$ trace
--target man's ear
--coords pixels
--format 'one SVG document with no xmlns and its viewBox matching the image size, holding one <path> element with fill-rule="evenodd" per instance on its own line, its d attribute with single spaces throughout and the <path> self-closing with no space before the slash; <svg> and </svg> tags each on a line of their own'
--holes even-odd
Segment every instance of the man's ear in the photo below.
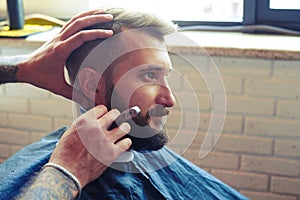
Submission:
<svg viewBox="0 0 300 200">
<path fill-rule="evenodd" d="M 82 91 L 85 95 L 85 96 L 89 98 L 90 100 L 95 102 L 95 104 L 100 104 L 101 102 L 101 98 L 103 98 L 103 92 L 101 89 L 103 85 L 98 83 L 100 82 L 100 77 L 101 76 L 98 72 L 91 68 L 87 67 L 86 68 L 82 68 L 78 74 L 78 80 Z"/>
</svg>

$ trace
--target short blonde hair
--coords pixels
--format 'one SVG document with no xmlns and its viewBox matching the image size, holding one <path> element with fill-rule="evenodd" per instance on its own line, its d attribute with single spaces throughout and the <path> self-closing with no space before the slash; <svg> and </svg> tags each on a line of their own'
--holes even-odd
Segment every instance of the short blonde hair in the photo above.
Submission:
<svg viewBox="0 0 300 200">
<path fill-rule="evenodd" d="M 173 23 L 171 21 L 167 21 L 153 14 L 133 11 L 121 8 L 111 8 L 106 10 L 106 14 L 112 14 L 114 17 L 112 21 L 108 22 L 101 23 L 91 26 L 85 29 L 103 29 L 112 30 L 115 35 L 121 33 L 125 29 L 152 28 L 146 30 L 152 30 L 146 33 L 158 39 L 163 42 L 164 40 L 164 36 L 172 33 L 177 30 L 177 26 Z M 67 60 L 66 65 L 69 75 L 71 83 L 74 83 L 76 76 L 81 65 L 86 56 L 99 44 L 106 39 L 98 39 L 93 41 L 87 42 L 82 45 L 71 54 Z"/>
</svg>

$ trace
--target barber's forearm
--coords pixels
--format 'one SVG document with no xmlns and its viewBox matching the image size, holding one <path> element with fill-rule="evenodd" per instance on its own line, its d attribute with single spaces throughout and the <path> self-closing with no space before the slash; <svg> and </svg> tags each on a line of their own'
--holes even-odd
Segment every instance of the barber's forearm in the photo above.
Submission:
<svg viewBox="0 0 300 200">
<path fill-rule="evenodd" d="M 20 72 L 21 71 L 19 66 L 18 65 L 19 62 L 24 60 L 28 57 L 26 55 L 22 56 L 3 57 L 0 57 L 0 84 L 14 82 L 18 82 L 20 81 L 18 77 Z"/>
<path fill-rule="evenodd" d="M 77 187 L 76 186 L 73 181 L 61 172 L 60 171 L 50 167 L 45 167 L 36 178 L 30 185 L 22 194 L 17 197 L 18 200 L 25 199 L 39 200 L 42 199 L 55 199 L 68 200 L 75 199 L 75 198 L 78 193 Z"/>
</svg>

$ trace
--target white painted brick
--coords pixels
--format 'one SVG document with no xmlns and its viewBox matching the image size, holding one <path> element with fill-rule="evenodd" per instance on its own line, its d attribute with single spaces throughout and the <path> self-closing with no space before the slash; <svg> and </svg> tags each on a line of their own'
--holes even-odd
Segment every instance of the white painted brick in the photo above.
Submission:
<svg viewBox="0 0 300 200">
<path fill-rule="evenodd" d="M 167 145 L 169 146 L 167 147 L 179 155 L 183 154 L 182 153 L 182 149 L 175 146 L 170 145 L 172 146 Z"/>
<path fill-rule="evenodd" d="M 242 93 L 243 87 L 243 79 L 239 77 L 233 77 L 225 76 L 227 77 L 223 77 L 223 79 L 225 90 L 227 95 L 231 95 L 233 94 L 238 95 Z"/>
<path fill-rule="evenodd" d="M 234 154 L 227 153 L 213 152 L 209 153 L 205 158 L 201 159 L 199 157 L 199 149 L 189 149 L 183 154 L 185 158 L 197 165 L 201 167 L 212 168 L 217 169 L 215 168 L 224 169 L 231 169 L 233 170 L 238 168 L 239 162 L 239 156 Z"/>
<path fill-rule="evenodd" d="M 183 83 L 184 75 L 181 74 L 175 70 L 168 79 L 171 90 L 172 88 L 173 93 L 177 93 L 175 92 L 179 91 L 183 89 Z"/>
<path fill-rule="evenodd" d="M 245 94 L 246 94 L 250 96 L 263 97 L 272 97 L 277 98 L 292 99 L 296 99 L 300 98 L 300 80 L 294 80 L 272 79 L 247 79 L 245 82 L 245 90 L 244 88 Z"/>
<path fill-rule="evenodd" d="M 15 47 L 4 47 L 6 48 L 2 48 L 2 54 L 6 56 L 13 55 L 18 55 L 29 54 L 33 52 L 33 49 L 32 48 L 22 47 L 17 48 Z"/>
<path fill-rule="evenodd" d="M 258 137 L 253 137 L 234 135 L 229 135 L 221 134 L 221 135 L 215 147 L 215 149 L 219 151 L 238 152 L 249 153 L 254 154 L 259 154 L 266 155 L 271 154 L 272 150 L 272 140 L 270 139 Z"/>
<path fill-rule="evenodd" d="M 266 99 L 259 99 L 246 97 L 240 96 L 227 96 L 227 111 L 228 113 L 247 114 L 267 115 L 273 115 L 274 113 L 274 100 Z"/>
<path fill-rule="evenodd" d="M 170 59 L 171 57 L 171 61 L 175 70 L 177 70 L 181 73 L 201 72 L 203 72 L 207 71 L 211 63 L 211 61 L 207 55 L 198 55 L 180 54 L 171 54 Z"/>
<path fill-rule="evenodd" d="M 5 89 L 5 85 L 0 85 L 0 96 L 4 95 L 5 91 L 4 93 Z M 2 98 L 2 97 L 1 96 L 1 98 Z"/>
<path fill-rule="evenodd" d="M 277 115 L 283 117 L 300 117 L 300 101 L 291 101 L 279 100 L 277 106 Z"/>
<path fill-rule="evenodd" d="M 275 142 L 275 152 L 274 150 L 275 155 L 290 157 L 293 157 L 300 158 L 300 139 L 288 140 L 280 139 L 276 139 Z"/>
<path fill-rule="evenodd" d="M 220 126 L 222 132 L 231 133 L 241 133 L 242 131 L 243 122 L 243 118 L 239 116 L 227 115 L 229 114 L 225 115 L 225 119 L 223 127 Z M 210 124 L 211 122 L 211 115 L 210 115 L 206 113 L 200 113 L 200 122 L 199 129 L 203 131 L 207 131 L 210 125 L 211 131 L 216 132 L 216 126 L 212 124 Z M 214 117 L 218 118 L 216 119 L 221 119 L 222 116 L 220 114 L 215 114 Z M 195 116 L 196 118 L 196 115 Z"/>
<path fill-rule="evenodd" d="M 29 111 L 29 106 L 28 99 L 23 98 L 11 97 L 1 97 L 0 100 L 0 111 L 8 112 L 23 113 L 28 113 Z"/>
<path fill-rule="evenodd" d="M 254 76 L 256 77 L 269 76 L 271 72 L 272 61 L 261 59 L 249 59 L 241 58 L 221 57 L 212 57 L 215 63 L 221 72 L 222 75 L 226 75 L 243 77 Z"/>
<path fill-rule="evenodd" d="M 0 127 L 6 127 L 8 124 L 8 118 L 7 113 L 0 113 Z"/>
<path fill-rule="evenodd" d="M 235 171 L 215 170 L 212 170 L 212 174 L 234 188 L 247 189 L 262 191 L 266 190 L 268 187 L 268 177 L 267 175 L 251 173 L 248 173 L 236 171 Z"/>
<path fill-rule="evenodd" d="M 240 190 L 241 193 L 246 196 L 250 199 L 257 200 L 297 200 L 297 197 L 293 196 L 285 195 L 274 194 L 270 192 L 258 192 L 252 191 Z"/>
<path fill-rule="evenodd" d="M 210 118 L 211 116 L 207 113 L 202 113 L 204 112 L 200 113 L 200 115 L 196 115 L 195 113 L 195 120 L 197 116 L 198 117 L 199 123 L 199 128 L 198 126 L 199 130 L 203 131 L 207 131 L 210 124 L 211 119 Z M 189 127 L 192 128 L 193 126 L 191 123 Z"/>
<path fill-rule="evenodd" d="M 186 78 L 186 82 L 184 84 L 184 90 L 188 92 L 192 90 L 197 92 L 204 93 L 210 95 L 217 95 L 225 93 L 241 93 L 242 87 L 243 79 L 239 77 L 228 76 L 225 78 L 220 74 L 216 72 L 212 71 L 208 72 L 205 72 L 201 74 L 194 73 L 188 74 L 183 78 Z"/>
<path fill-rule="evenodd" d="M 192 111 L 196 112 L 196 110 L 206 110 L 210 109 L 210 103 L 211 99 L 210 96 L 191 92 L 192 93 L 185 92 L 179 91 L 181 92 L 175 93 L 176 97 L 176 104 L 178 108 L 178 109 L 186 111 Z"/>
<path fill-rule="evenodd" d="M 40 132 L 32 132 L 31 135 L 30 139 L 31 143 L 37 142 L 38 141 L 42 138 L 49 134 L 50 133 Z"/>
<path fill-rule="evenodd" d="M 13 84 L 6 84 L 6 94 L 7 96 L 18 97 L 37 98 L 47 99 L 50 98 L 50 92 L 47 91 L 33 86 L 29 84 L 21 83 L 15 83 Z"/>
<path fill-rule="evenodd" d="M 204 56 L 190 55 L 181 55 L 184 57 L 181 57 L 177 55 L 172 55 L 171 58 L 173 64 L 174 72 L 172 72 L 172 76 L 176 76 L 177 78 L 175 79 L 179 80 L 179 77 L 181 77 L 180 81 L 183 85 L 184 91 L 188 91 L 192 89 L 196 91 L 206 91 L 206 86 L 203 80 L 203 75 L 204 77 L 207 72 L 209 65 L 208 61 L 208 57 Z M 179 86 L 173 82 L 171 77 L 171 83 L 174 83 L 170 85 L 172 85 Z M 177 88 L 179 87 L 175 87 L 175 89 Z"/>
<path fill-rule="evenodd" d="M 196 72 L 188 74 L 186 74 L 183 78 L 182 76 L 183 91 L 190 92 L 190 91 L 206 93 L 208 92 L 208 87 L 206 83 L 204 78 L 199 74 Z"/>
<path fill-rule="evenodd" d="M 193 141 L 191 145 L 190 145 L 187 150 L 186 148 L 185 151 L 187 151 L 189 149 L 195 149 L 200 152 L 201 148 L 201 147 L 203 144 L 206 134 L 205 132 L 197 131 L 199 132 L 194 133 L 196 132 L 190 132 L 190 133 L 193 137 Z M 199 157 L 199 152 L 196 156 L 196 159 L 200 158 Z M 195 156 L 194 154 L 193 156 Z"/>
<path fill-rule="evenodd" d="M 171 145 L 169 146 L 177 147 L 183 150 L 184 151 L 188 149 L 192 144 L 195 138 L 196 136 L 197 138 L 197 132 L 191 133 L 187 131 L 180 131 L 172 129 L 170 131 L 168 128 L 168 133 L 169 139 L 168 146 Z M 198 155 L 193 155 L 196 156 Z"/>
<path fill-rule="evenodd" d="M 0 156 L 1 158 L 5 158 L 9 157 L 10 153 L 9 155 L 9 147 L 10 149 L 9 145 L 5 144 L 0 144 Z"/>
<path fill-rule="evenodd" d="M 243 122 L 243 117 L 239 116 L 235 116 L 229 115 L 227 114 L 225 118 L 225 122 L 223 128 L 223 132 L 234 133 L 240 133 L 242 132 Z"/>
<path fill-rule="evenodd" d="M 26 145 L 30 143 L 30 133 L 26 131 L 21 131 L 12 129 L 2 128 L 0 130 L 0 142 L 2 143 L 11 144 Z"/>
<path fill-rule="evenodd" d="M 8 119 L 9 117 L 9 126 L 11 126 L 11 127 L 23 130 L 27 130 L 46 131 L 52 131 L 52 120 L 50 117 L 46 117 L 31 115 L 13 114 L 9 114 Z"/>
<path fill-rule="evenodd" d="M 193 143 L 190 148 L 197 149 L 201 154 L 201 158 L 208 153 L 209 153 L 212 151 L 216 151 L 221 152 L 216 149 L 215 146 L 211 146 L 216 144 L 214 144 L 214 142 L 218 142 L 214 140 L 216 140 L 216 138 L 213 138 L 211 133 L 203 132 L 199 131 L 193 142 Z M 206 146 L 207 147 L 212 149 L 202 149 L 202 146 Z M 222 151 L 222 152 L 227 153 L 229 152 Z M 210 152 L 206 152 L 209 151 L 211 151 Z M 198 154 L 197 156 L 199 157 Z M 215 136 L 214 134 L 213 136 Z M 208 135 L 209 134 L 211 135 Z M 206 142 L 208 143 L 205 143 Z"/>
<path fill-rule="evenodd" d="M 184 116 L 183 127 L 187 129 L 197 130 L 199 127 L 201 130 L 202 125 L 200 119 L 201 121 L 201 117 L 200 113 L 184 112 L 183 115 Z"/>
<path fill-rule="evenodd" d="M 31 99 L 30 104 L 31 102 L 31 110 L 32 114 L 37 115 L 49 116 L 56 117 L 72 118 L 73 117 L 72 110 L 72 102 L 54 100 L 38 99 Z"/>
<path fill-rule="evenodd" d="M 295 120 L 289 119 L 290 120 L 282 119 L 277 119 L 257 118 L 252 118 L 248 117 L 246 118 L 245 127 L 245 132 L 250 135 L 271 136 L 282 137 L 286 137 L 286 138 L 290 137 L 299 138 L 300 129 L 300 125 L 299 120 Z"/>
<path fill-rule="evenodd" d="M 275 59 L 274 64 L 274 76 L 276 76 L 282 78 L 293 78 L 300 79 L 300 61 L 277 60 L 277 62 Z"/>
<path fill-rule="evenodd" d="M 171 109 L 170 113 L 167 118 L 167 127 L 169 128 L 173 128 L 177 130 L 183 122 L 183 117 L 181 112 L 176 110 Z"/>
<path fill-rule="evenodd" d="M 50 93 L 50 99 L 53 100 L 57 101 L 66 102 L 72 103 L 72 100 L 70 100 L 62 96 L 54 94 L 55 93 Z"/>
<path fill-rule="evenodd" d="M 11 145 L 10 148 L 10 155 L 8 156 L 12 156 L 13 155 L 20 150 L 25 146 L 27 145 Z"/>
<path fill-rule="evenodd" d="M 62 127 L 69 126 L 72 124 L 73 120 L 74 119 L 60 118 L 55 118 L 54 121 L 54 130 L 58 129 Z"/>
<path fill-rule="evenodd" d="M 242 156 L 241 165 L 241 169 L 246 171 L 262 173 L 268 174 L 272 174 L 286 176 L 298 176 L 300 172 L 299 162 L 294 160 L 283 159 L 274 157 L 268 157 L 250 156 L 244 155 Z"/>
<path fill-rule="evenodd" d="M 211 105 L 212 97 L 209 95 L 203 94 L 199 94 L 197 95 L 198 101 L 198 103 L 197 101 L 199 107 L 198 108 L 200 111 L 209 110 L 211 109 Z M 191 109 L 195 110 L 196 108 L 197 107 L 192 108 L 191 106 Z"/>
<path fill-rule="evenodd" d="M 300 195 L 300 189 L 299 191 L 300 185 L 300 180 L 299 178 L 295 178 L 277 177 L 275 176 L 271 178 L 271 191 L 278 193 L 289 194 L 296 195 Z"/>
</svg>

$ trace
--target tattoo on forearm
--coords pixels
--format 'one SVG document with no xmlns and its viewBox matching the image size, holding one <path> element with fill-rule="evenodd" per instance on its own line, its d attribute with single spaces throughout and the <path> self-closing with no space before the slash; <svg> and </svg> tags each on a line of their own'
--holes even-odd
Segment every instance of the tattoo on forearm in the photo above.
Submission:
<svg viewBox="0 0 300 200">
<path fill-rule="evenodd" d="M 29 55 L 19 55 L 15 56 L 0 56 L 0 84 L 11 82 L 17 82 L 17 74 L 19 70 L 18 63 L 27 59 Z"/>
<path fill-rule="evenodd" d="M 74 199 L 75 195 L 77 191 L 77 188 L 73 181 L 71 180 L 65 175 L 59 171 L 55 169 L 49 167 L 45 168 L 44 168 L 36 178 L 30 185 L 17 199 L 22 199 L 41 200 L 39 199 L 47 200 L 56 199 L 54 200 L 61 199 Z"/>
<path fill-rule="evenodd" d="M 18 71 L 18 66 L 16 65 L 7 64 L 5 65 L 0 65 L 0 84 L 11 82 L 17 82 L 17 78 L 16 75 Z"/>
</svg>

